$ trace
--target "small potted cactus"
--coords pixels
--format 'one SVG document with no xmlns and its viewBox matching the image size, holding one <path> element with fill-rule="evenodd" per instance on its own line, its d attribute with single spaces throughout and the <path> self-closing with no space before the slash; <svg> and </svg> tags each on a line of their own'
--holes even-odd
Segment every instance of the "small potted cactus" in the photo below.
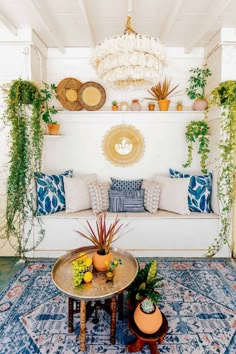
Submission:
<svg viewBox="0 0 236 354">
<path fill-rule="evenodd" d="M 112 109 L 113 111 L 117 111 L 118 109 L 118 104 L 116 100 L 113 100 L 112 103 Z"/>
<path fill-rule="evenodd" d="M 162 316 L 161 312 L 158 307 L 154 304 L 152 300 L 148 298 L 146 298 L 137 306 L 134 312 L 134 320 L 137 326 L 140 330 L 142 332 L 148 334 L 152 334 L 158 331 L 162 324 L 163 319 Z"/>
<path fill-rule="evenodd" d="M 176 110 L 178 111 L 182 111 L 183 110 L 183 106 L 182 101 L 178 100 L 180 101 L 177 101 L 176 106 Z"/>
</svg>

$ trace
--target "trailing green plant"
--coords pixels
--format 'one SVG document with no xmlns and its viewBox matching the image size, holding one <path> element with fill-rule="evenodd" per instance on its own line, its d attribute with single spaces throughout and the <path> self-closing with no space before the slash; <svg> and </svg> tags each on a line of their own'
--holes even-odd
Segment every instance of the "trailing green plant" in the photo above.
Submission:
<svg viewBox="0 0 236 354">
<path fill-rule="evenodd" d="M 40 89 L 40 93 L 42 102 L 42 110 L 41 112 L 43 121 L 48 124 L 57 124 L 57 121 L 53 120 L 52 117 L 54 115 L 58 113 L 58 111 L 55 107 L 54 105 L 50 106 L 50 102 L 53 98 L 57 99 L 56 92 L 57 87 L 56 86 L 55 84 L 49 84 L 44 82 L 42 83 L 43 87 Z"/>
<path fill-rule="evenodd" d="M 224 244 L 228 244 L 230 248 L 232 247 L 229 242 L 231 229 L 232 213 L 232 209 L 235 202 L 235 195 L 234 188 L 236 180 L 235 172 L 236 170 L 235 162 L 236 146 L 236 81 L 228 80 L 219 84 L 211 93 L 210 104 L 214 106 L 219 106 L 221 109 L 221 115 L 220 119 L 221 133 L 219 146 L 220 152 L 220 159 L 217 168 L 218 171 L 217 176 L 218 198 L 220 206 L 220 221 L 221 227 L 218 235 L 208 249 L 207 256 L 213 256 L 220 251 Z"/>
<path fill-rule="evenodd" d="M 189 87 L 185 89 L 188 96 L 190 99 L 194 99 L 198 98 L 203 99 L 205 94 L 205 87 L 207 83 L 207 78 L 211 76 L 212 72 L 207 68 L 200 68 L 196 67 L 198 68 L 193 68 L 189 70 L 192 75 L 190 75 L 190 77 L 188 81 L 189 83 Z"/>
<path fill-rule="evenodd" d="M 1 232 L 11 245 L 16 251 L 16 255 L 24 258 L 26 252 L 32 249 L 28 244 L 29 239 L 32 233 L 35 220 L 34 215 L 34 199 L 32 183 L 34 171 L 40 171 L 43 145 L 43 131 L 41 125 L 41 108 L 42 100 L 37 86 L 32 82 L 19 79 L 14 81 L 4 88 L 4 95 L 6 107 L 3 117 L 5 124 L 10 125 L 9 138 L 9 171 L 7 179 L 6 192 L 7 201 L 3 227 L 1 228 Z M 39 236 L 38 240 L 34 246 L 41 242 L 44 232 L 40 224 Z"/>
<path fill-rule="evenodd" d="M 148 263 L 141 269 L 139 264 L 138 272 L 134 280 L 128 288 L 128 296 L 133 304 L 137 301 L 140 301 L 147 297 L 155 304 L 157 304 L 159 300 L 160 294 L 157 289 L 160 282 L 162 278 L 157 277 L 157 260 L 153 260 Z"/>
<path fill-rule="evenodd" d="M 207 173 L 207 162 L 209 151 L 210 153 L 209 146 L 209 125 L 204 121 L 192 121 L 187 125 L 185 135 L 188 146 L 187 148 L 188 150 L 188 154 L 186 163 L 182 165 L 185 168 L 190 167 L 192 164 L 193 158 L 192 153 L 193 155 L 193 151 L 194 143 L 198 140 L 199 144 L 198 153 L 200 157 L 201 172 L 205 174 Z"/>
</svg>

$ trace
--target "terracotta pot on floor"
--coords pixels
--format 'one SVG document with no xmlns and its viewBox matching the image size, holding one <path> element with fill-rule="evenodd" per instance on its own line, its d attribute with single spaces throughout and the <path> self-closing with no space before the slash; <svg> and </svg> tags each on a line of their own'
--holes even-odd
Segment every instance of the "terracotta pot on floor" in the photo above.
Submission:
<svg viewBox="0 0 236 354">
<path fill-rule="evenodd" d="M 156 307 L 154 312 L 150 313 L 144 313 L 142 309 L 141 308 L 141 304 L 139 304 L 136 308 L 134 312 L 134 320 L 138 328 L 144 333 L 148 334 L 152 334 L 158 331 L 162 324 L 163 320 L 161 312 L 157 306 Z"/>
</svg>

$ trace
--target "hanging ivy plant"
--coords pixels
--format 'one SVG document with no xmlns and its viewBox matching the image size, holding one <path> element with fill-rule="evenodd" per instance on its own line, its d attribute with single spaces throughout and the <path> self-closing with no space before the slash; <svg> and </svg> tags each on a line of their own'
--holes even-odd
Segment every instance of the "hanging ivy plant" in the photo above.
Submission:
<svg viewBox="0 0 236 354">
<path fill-rule="evenodd" d="M 9 139 L 10 144 L 9 151 L 9 172 L 7 182 L 6 193 L 7 197 L 5 221 L 6 223 L 2 231 L 11 245 L 16 251 L 16 255 L 21 258 L 25 257 L 26 252 L 32 250 L 33 246 L 29 247 L 28 245 L 35 221 L 34 214 L 34 199 L 32 183 L 33 183 L 33 172 L 41 170 L 41 163 L 43 143 L 43 132 L 41 124 L 41 113 L 42 99 L 39 90 L 33 82 L 18 79 L 12 82 L 9 86 L 4 89 L 6 108 L 4 115 L 4 122 L 10 126 Z M 39 237 L 34 246 L 35 247 L 40 243 L 44 235 L 44 231 L 39 223 Z M 39 219 L 36 220 L 40 223 Z"/>
<path fill-rule="evenodd" d="M 221 226 L 219 234 L 213 243 L 209 246 L 207 254 L 208 256 L 212 256 L 221 250 L 224 244 L 228 244 L 230 248 L 232 247 L 229 242 L 231 229 L 232 213 L 232 209 L 235 198 L 234 194 L 235 176 L 235 167 L 234 157 L 236 153 L 236 81 L 229 80 L 219 84 L 211 93 L 210 105 L 221 106 L 221 115 L 220 120 L 221 130 L 221 134 L 219 146 L 220 150 L 220 162 L 218 168 L 218 177 L 217 181 L 218 191 L 218 196 L 220 207 L 220 220 Z"/>
<path fill-rule="evenodd" d="M 192 153 L 193 155 L 193 150 L 194 144 L 197 140 L 199 143 L 198 154 L 200 154 L 200 158 L 201 172 L 205 174 L 207 173 L 207 162 L 209 151 L 210 153 L 209 146 L 209 138 L 208 131 L 209 133 L 209 128 L 208 124 L 204 121 L 191 121 L 186 128 L 185 136 L 188 145 L 187 150 L 188 148 L 188 155 L 186 163 L 182 166 L 185 168 L 190 167 L 192 164 L 193 158 Z"/>
</svg>

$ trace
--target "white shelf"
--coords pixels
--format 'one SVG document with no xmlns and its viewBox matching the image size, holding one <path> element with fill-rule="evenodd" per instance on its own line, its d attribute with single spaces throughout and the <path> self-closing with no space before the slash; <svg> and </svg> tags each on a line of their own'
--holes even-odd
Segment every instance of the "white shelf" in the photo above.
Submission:
<svg viewBox="0 0 236 354">
<path fill-rule="evenodd" d="M 54 135 L 44 134 L 44 138 L 49 139 L 54 139 L 61 138 L 64 136 L 62 135 Z"/>
</svg>

